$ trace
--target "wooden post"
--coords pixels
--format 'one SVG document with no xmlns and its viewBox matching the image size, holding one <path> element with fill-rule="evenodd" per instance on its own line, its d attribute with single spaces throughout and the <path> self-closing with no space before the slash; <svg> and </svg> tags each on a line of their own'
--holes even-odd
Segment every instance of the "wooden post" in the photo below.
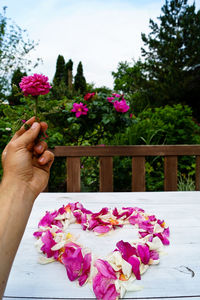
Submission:
<svg viewBox="0 0 200 300">
<path fill-rule="evenodd" d="M 164 190 L 167 191 L 177 191 L 177 160 L 177 156 L 165 156 L 164 163 Z"/>
<path fill-rule="evenodd" d="M 141 156 L 142 157 L 132 157 L 132 191 L 141 192 L 141 191 L 145 191 L 145 157 Z"/>
<path fill-rule="evenodd" d="M 200 157 L 198 154 L 196 157 L 196 163 L 195 178 L 195 187 L 196 191 L 199 191 L 200 189 Z"/>
<path fill-rule="evenodd" d="M 80 157 L 67 157 L 67 192 L 80 192 Z"/>
<path fill-rule="evenodd" d="M 100 157 L 100 174 L 99 172 L 100 178 L 100 186 L 99 191 L 102 192 L 113 192 L 113 161 L 112 157 Z"/>
</svg>

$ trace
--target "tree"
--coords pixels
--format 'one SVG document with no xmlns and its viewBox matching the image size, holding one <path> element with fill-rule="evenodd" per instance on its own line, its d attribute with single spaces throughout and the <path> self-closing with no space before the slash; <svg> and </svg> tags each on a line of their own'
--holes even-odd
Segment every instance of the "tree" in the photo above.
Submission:
<svg viewBox="0 0 200 300">
<path fill-rule="evenodd" d="M 145 85 L 147 80 L 144 71 L 143 63 L 139 60 L 139 61 L 133 63 L 133 66 L 129 63 L 127 61 L 119 63 L 117 72 L 112 72 L 112 74 L 114 78 L 114 89 L 118 91 L 122 91 L 124 93 L 134 93 L 142 90 Z"/>
<path fill-rule="evenodd" d="M 54 85 L 59 85 L 61 81 L 64 81 L 65 77 L 65 60 L 63 56 L 62 55 L 58 55 L 58 57 L 56 63 L 56 70 L 53 81 L 54 83 Z"/>
<path fill-rule="evenodd" d="M 75 77 L 74 84 L 74 89 L 82 94 L 86 91 L 86 80 L 83 74 L 83 67 L 81 62 L 79 62 L 77 69 L 77 73 Z"/>
<path fill-rule="evenodd" d="M 73 67 L 73 63 L 71 59 L 68 59 L 70 60 L 66 63 L 65 68 L 65 81 L 70 91 L 71 89 L 72 91 L 72 80 L 73 74 L 72 76 Z"/>
<path fill-rule="evenodd" d="M 27 58 L 30 51 L 34 49 L 37 44 L 33 41 L 30 40 L 27 34 L 26 30 L 22 29 L 11 20 L 6 17 L 6 7 L 4 7 L 2 13 L 0 13 L 0 98 L 4 99 L 6 98 L 5 93 L 9 90 L 11 75 L 18 67 L 23 71 L 30 71 L 32 68 L 37 66 L 40 60 L 39 58 L 34 62 Z"/>
<path fill-rule="evenodd" d="M 150 19 L 150 27 L 151 31 L 148 35 L 142 34 L 142 39 L 147 49 L 142 48 L 142 54 L 145 59 L 145 69 L 148 74 L 148 78 L 152 83 L 154 91 L 154 95 L 158 102 L 162 102 L 162 104 L 185 103 L 191 105 L 196 110 L 197 108 L 200 113 L 199 95 L 200 89 L 200 83 L 198 82 L 198 86 L 197 93 L 188 96 L 188 85 L 186 84 L 191 76 L 192 76 L 191 69 L 200 64 L 200 10 L 195 13 L 195 4 L 190 6 L 187 4 L 187 0 L 174 0 L 168 1 L 166 0 L 165 4 L 161 9 L 163 14 L 158 18 L 159 22 L 158 24 Z"/>
<path fill-rule="evenodd" d="M 132 95 L 132 98 L 140 100 L 145 95 L 146 99 L 143 103 L 148 103 L 152 106 L 158 107 L 163 105 L 180 103 L 190 105 L 193 109 L 195 116 L 199 118 L 200 114 L 200 105 L 199 101 L 200 89 L 199 73 L 200 57 L 200 10 L 196 12 L 195 5 L 188 5 L 186 0 L 167 0 L 161 9 L 162 12 L 157 23 L 150 19 L 149 27 L 151 32 L 148 35 L 142 34 L 142 39 L 145 46 L 141 49 L 144 62 L 139 60 L 131 66 L 127 62 L 119 64 L 117 72 L 113 72 L 115 88 Z"/>
<path fill-rule="evenodd" d="M 20 68 L 17 68 L 13 73 L 11 80 L 11 93 L 8 97 L 7 99 L 8 99 L 10 105 L 17 105 L 21 104 L 20 101 L 21 95 L 17 95 L 19 91 L 19 83 L 20 83 L 23 76 L 27 76 L 27 73 L 25 72 L 21 72 Z"/>
</svg>

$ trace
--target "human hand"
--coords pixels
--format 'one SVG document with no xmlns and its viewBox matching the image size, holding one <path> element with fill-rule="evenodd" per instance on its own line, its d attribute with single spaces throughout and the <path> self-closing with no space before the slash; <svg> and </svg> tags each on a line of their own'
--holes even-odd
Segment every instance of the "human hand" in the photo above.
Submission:
<svg viewBox="0 0 200 300">
<path fill-rule="evenodd" d="M 54 159 L 54 154 L 47 150 L 47 146 L 46 142 L 37 140 L 40 131 L 45 132 L 47 129 L 47 124 L 43 122 L 39 123 L 35 121 L 35 117 L 33 117 L 25 123 L 31 126 L 28 130 L 26 130 L 24 124 L 19 131 L 17 131 L 11 140 L 5 148 L 2 154 L 3 176 L 3 181 L 9 182 L 11 184 L 16 183 L 20 185 L 26 185 L 33 194 L 35 198 L 37 195 L 44 190 L 48 182 L 50 171 L 50 169 Z"/>
</svg>

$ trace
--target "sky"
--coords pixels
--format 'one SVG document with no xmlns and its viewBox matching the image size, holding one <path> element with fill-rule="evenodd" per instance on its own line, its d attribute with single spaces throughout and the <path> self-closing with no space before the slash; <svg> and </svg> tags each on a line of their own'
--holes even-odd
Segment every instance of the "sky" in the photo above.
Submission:
<svg viewBox="0 0 200 300">
<path fill-rule="evenodd" d="M 116 71 L 119 61 L 125 61 L 132 62 L 137 60 L 141 55 L 141 48 L 143 44 L 141 37 L 141 32 L 145 33 L 149 33 L 149 18 L 155 20 L 161 13 L 161 8 L 166 0 L 0 0 L 0 8 L 7 5 L 7 11 L 6 16 L 10 18 L 23 29 L 26 29 L 31 39 L 39 43 L 35 50 L 31 52 L 30 56 L 31 60 L 40 57 L 44 61 L 31 73 L 40 73 L 46 75 L 52 81 L 55 72 L 56 64 L 56 60 L 59 54 L 64 56 L 66 63 L 70 58 L 74 62 L 73 71 L 73 75 L 75 76 L 78 63 L 81 61 L 83 65 L 84 75 L 88 83 L 94 83 L 96 87 L 105 86 L 112 88 L 113 82 L 112 71 Z"/>
</svg>

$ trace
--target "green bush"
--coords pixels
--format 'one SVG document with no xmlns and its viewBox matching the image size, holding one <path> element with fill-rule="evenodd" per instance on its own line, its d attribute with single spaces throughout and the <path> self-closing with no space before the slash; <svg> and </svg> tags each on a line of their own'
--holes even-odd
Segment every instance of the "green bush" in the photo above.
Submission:
<svg viewBox="0 0 200 300">
<path fill-rule="evenodd" d="M 126 129 L 125 134 L 116 134 L 114 138 L 110 143 L 113 145 L 143 145 L 169 144 L 167 145 L 176 144 L 200 144 L 200 128 L 198 124 L 196 124 L 192 117 L 192 112 L 189 107 L 178 104 L 173 106 L 167 106 L 153 109 L 149 108 L 138 114 L 136 123 Z M 146 187 L 147 191 L 158 191 L 164 189 L 164 161 L 163 157 L 146 157 Z M 116 187 L 116 191 L 124 190 L 131 191 L 131 158 L 115 158 L 114 163 L 114 182 Z M 194 181 L 195 169 L 195 157 L 184 157 L 179 157 L 178 170 L 180 176 L 189 176 Z"/>
</svg>

